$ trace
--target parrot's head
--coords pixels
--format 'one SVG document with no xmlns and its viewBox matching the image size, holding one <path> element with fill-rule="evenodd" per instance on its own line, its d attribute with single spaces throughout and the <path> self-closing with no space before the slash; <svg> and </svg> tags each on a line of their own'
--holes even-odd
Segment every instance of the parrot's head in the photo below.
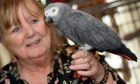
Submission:
<svg viewBox="0 0 140 84">
<path fill-rule="evenodd" d="M 44 10 L 45 14 L 45 22 L 48 23 L 53 23 L 59 21 L 60 21 L 61 18 L 67 13 L 73 10 L 69 7 L 71 6 L 68 6 L 68 5 L 64 3 L 57 2 L 55 3 L 50 3 L 47 7 L 46 6 Z"/>
</svg>

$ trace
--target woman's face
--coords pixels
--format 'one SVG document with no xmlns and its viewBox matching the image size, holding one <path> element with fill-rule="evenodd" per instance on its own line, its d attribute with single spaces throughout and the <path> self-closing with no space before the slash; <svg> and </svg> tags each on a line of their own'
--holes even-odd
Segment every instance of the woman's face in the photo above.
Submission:
<svg viewBox="0 0 140 84">
<path fill-rule="evenodd" d="M 28 59 L 32 58 L 30 59 L 41 57 L 39 56 L 44 56 L 44 54 L 46 54 L 50 49 L 51 42 L 50 39 L 50 31 L 46 32 L 46 26 L 44 21 L 44 17 L 42 16 L 36 17 L 38 18 L 34 17 L 25 10 L 20 10 L 18 11 L 19 19 L 21 24 L 17 25 L 12 25 L 10 29 L 9 29 L 7 33 L 8 45 L 9 43 L 8 48 L 20 58 L 24 59 Z"/>
</svg>

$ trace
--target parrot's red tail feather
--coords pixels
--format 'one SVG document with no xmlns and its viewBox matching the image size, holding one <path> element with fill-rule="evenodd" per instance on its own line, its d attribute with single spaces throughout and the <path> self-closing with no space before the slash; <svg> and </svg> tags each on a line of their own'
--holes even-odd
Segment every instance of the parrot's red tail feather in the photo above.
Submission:
<svg viewBox="0 0 140 84">
<path fill-rule="evenodd" d="M 113 53 L 116 54 L 125 58 L 128 60 L 133 60 L 131 58 L 125 55 L 118 53 Z"/>
</svg>

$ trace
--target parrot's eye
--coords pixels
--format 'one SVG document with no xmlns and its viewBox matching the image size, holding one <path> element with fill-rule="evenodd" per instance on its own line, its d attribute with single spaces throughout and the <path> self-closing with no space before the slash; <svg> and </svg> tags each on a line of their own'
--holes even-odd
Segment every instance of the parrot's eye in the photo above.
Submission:
<svg viewBox="0 0 140 84">
<path fill-rule="evenodd" d="M 59 8 L 55 7 L 51 8 L 45 11 L 45 15 L 50 17 L 54 16 L 53 17 L 57 15 L 58 15 L 59 11 Z"/>
<path fill-rule="evenodd" d="M 53 9 L 51 10 L 54 12 L 57 10 Z"/>
</svg>

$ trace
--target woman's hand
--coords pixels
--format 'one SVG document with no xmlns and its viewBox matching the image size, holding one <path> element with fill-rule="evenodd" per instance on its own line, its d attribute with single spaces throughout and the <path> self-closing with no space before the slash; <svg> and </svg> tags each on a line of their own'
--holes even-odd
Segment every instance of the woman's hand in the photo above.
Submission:
<svg viewBox="0 0 140 84">
<path fill-rule="evenodd" d="M 94 54 L 89 52 L 88 54 L 89 55 L 85 57 L 84 54 L 85 54 L 84 51 L 80 51 L 76 52 L 76 53 L 72 55 L 72 59 L 73 59 L 71 62 L 71 64 L 70 69 L 73 70 L 77 71 L 78 74 L 82 76 L 87 76 L 92 77 L 95 81 L 100 82 L 104 76 L 105 71 L 104 70 L 103 66 L 95 59 Z"/>
</svg>

